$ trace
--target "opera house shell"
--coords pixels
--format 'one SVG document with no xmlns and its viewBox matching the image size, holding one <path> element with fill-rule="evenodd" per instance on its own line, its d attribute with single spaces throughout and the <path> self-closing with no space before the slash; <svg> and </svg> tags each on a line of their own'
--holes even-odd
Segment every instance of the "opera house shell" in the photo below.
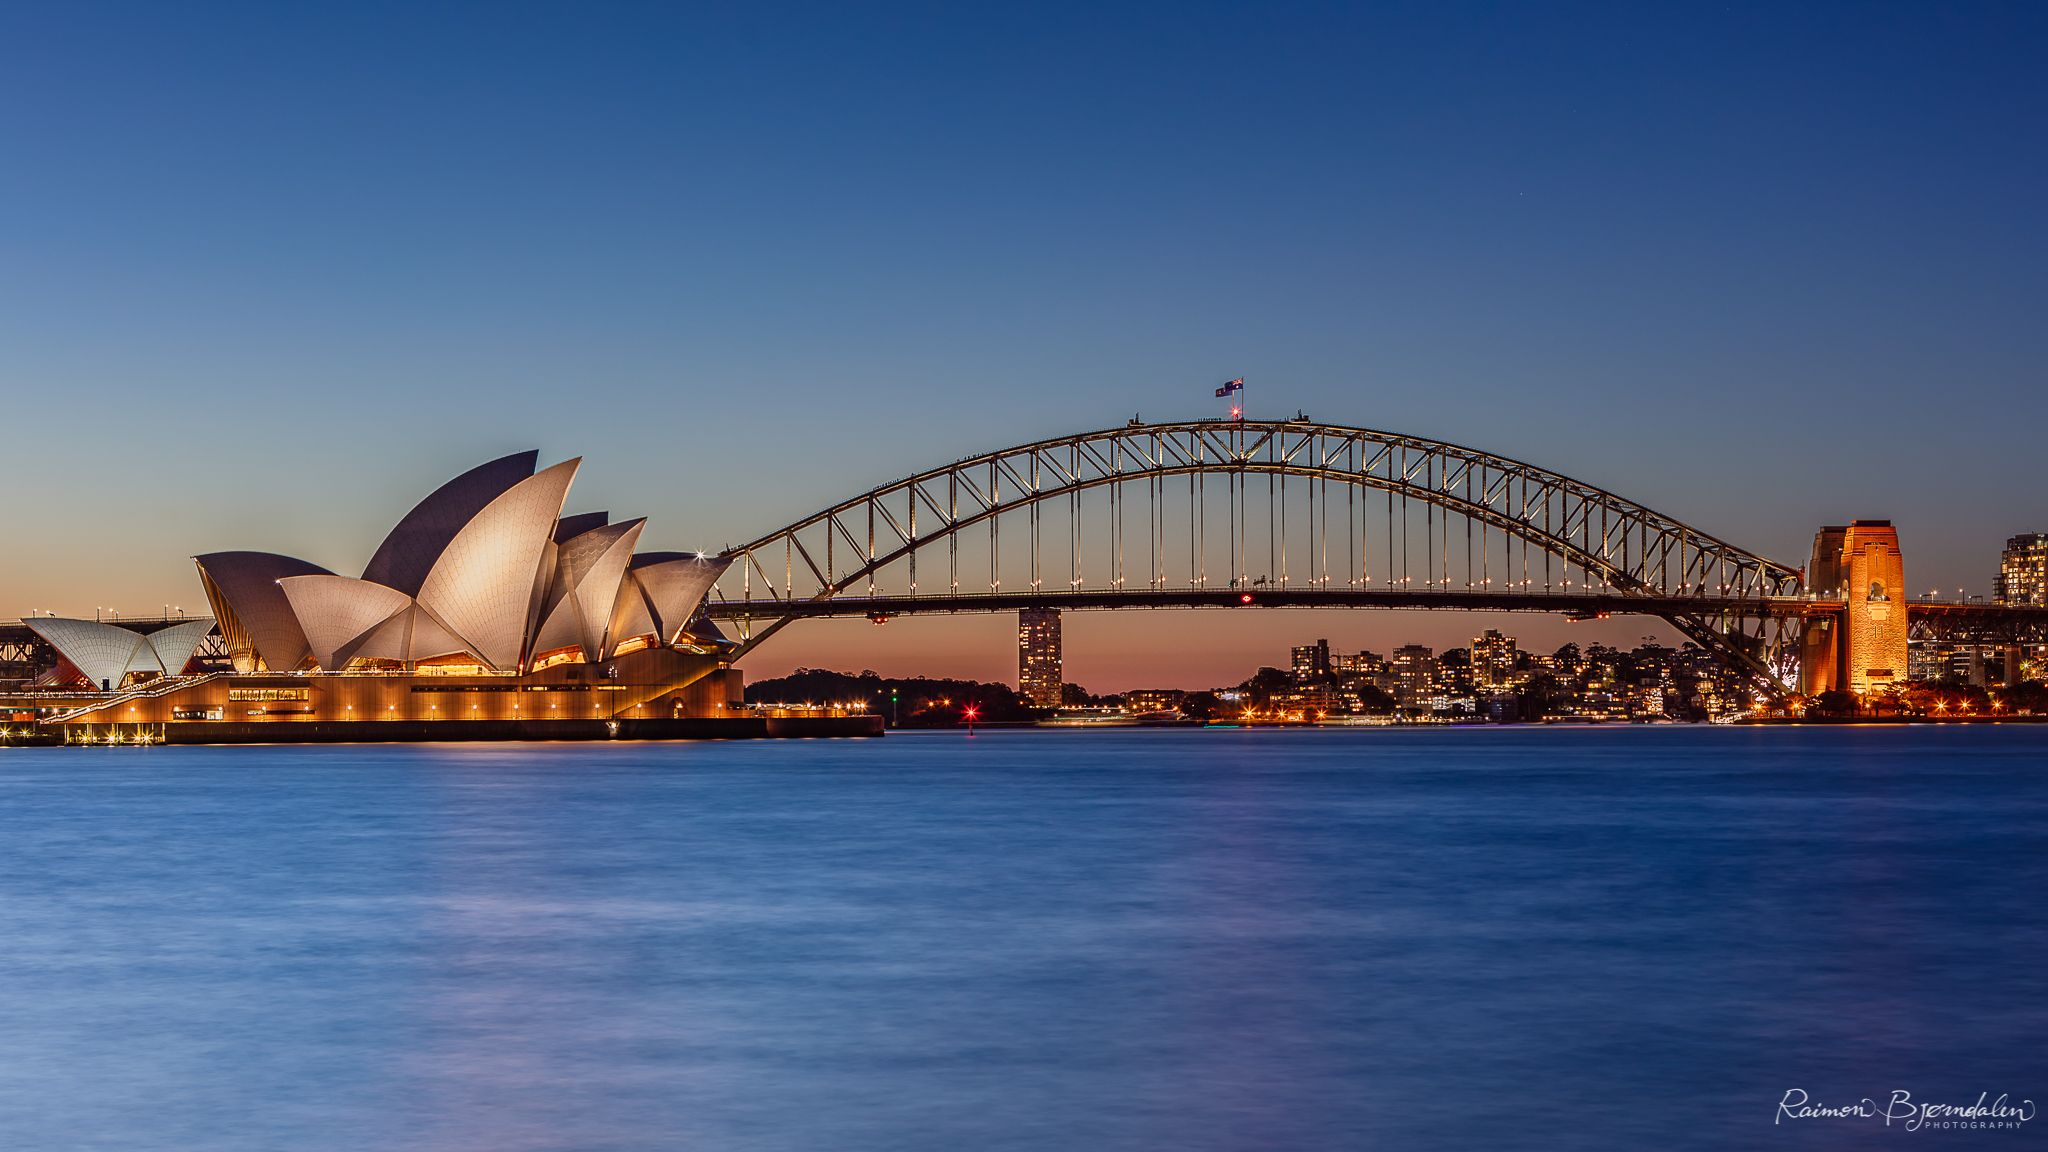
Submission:
<svg viewBox="0 0 2048 1152">
<path fill-rule="evenodd" d="M 91 743 L 141 731 L 148 741 L 503 739 L 610 739 L 635 731 L 654 738 L 727 734 L 762 721 L 739 714 L 741 674 L 729 664 L 740 646 L 723 639 L 701 608 L 730 558 L 638 550 L 646 521 L 612 523 L 607 512 L 562 515 L 580 459 L 537 470 L 537 451 L 487 462 L 447 482 L 402 517 L 356 577 L 288 556 L 244 550 L 194 557 L 214 619 L 103 622 L 37 617 L 21 622 L 62 659 L 10 708 L 34 704 L 35 724 Z M 217 627 L 217 645 L 198 655 Z"/>
<path fill-rule="evenodd" d="M 22 622 L 60 653 L 68 667 L 63 669 L 106 691 L 130 681 L 181 675 L 192 665 L 198 648 L 215 624 L 203 618 L 145 634 L 113 624 L 75 619 L 34 617 Z"/>
<path fill-rule="evenodd" d="M 387 536 L 357 579 L 291 557 L 257 552 L 217 552 L 194 558 L 236 672 L 469 670 L 522 673 L 565 662 L 602 663 L 624 651 L 693 642 L 687 624 L 730 560 L 677 553 L 634 553 L 645 520 L 611 524 L 606 512 L 561 516 L 580 458 L 535 471 L 538 452 L 528 451 L 485 463 L 451 480 L 414 507 Z"/>
</svg>

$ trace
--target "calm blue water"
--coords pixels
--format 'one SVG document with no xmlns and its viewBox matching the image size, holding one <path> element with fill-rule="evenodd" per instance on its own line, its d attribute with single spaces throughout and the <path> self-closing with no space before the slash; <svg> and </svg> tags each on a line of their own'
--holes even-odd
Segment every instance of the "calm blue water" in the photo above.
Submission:
<svg viewBox="0 0 2048 1152">
<path fill-rule="evenodd" d="M 0 1148 L 200 1150 L 1036 1150 L 2044 1147 L 2048 1116 L 2015 1131 L 1898 1131 L 1878 1120 L 1771 1121 L 1789 1088 L 1828 1102 L 2048 1096 L 2048 728 L 993 732 L 808 742 L 0 750 Z"/>
</svg>

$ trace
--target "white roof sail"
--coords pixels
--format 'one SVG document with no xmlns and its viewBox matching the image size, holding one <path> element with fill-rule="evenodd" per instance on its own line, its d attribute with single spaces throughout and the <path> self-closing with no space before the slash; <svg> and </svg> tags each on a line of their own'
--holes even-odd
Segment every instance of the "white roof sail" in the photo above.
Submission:
<svg viewBox="0 0 2048 1152">
<path fill-rule="evenodd" d="M 646 635 L 660 636 L 661 628 L 645 590 L 633 572 L 629 571 L 622 577 L 620 589 L 615 599 L 614 608 L 607 635 L 605 658 L 609 659 L 624 640 Z"/>
<path fill-rule="evenodd" d="M 199 620 L 180 624 L 151 633 L 146 638 L 156 660 L 166 675 L 180 675 L 191 660 L 199 645 L 215 626 L 215 620 Z"/>
<path fill-rule="evenodd" d="M 596 528 L 565 540 L 559 547 L 554 574 L 542 606 L 539 623 L 531 649 L 536 654 L 573 646 L 581 647 L 586 661 L 602 660 L 606 633 L 626 569 L 645 523 L 644 518 L 619 524 Z"/>
<path fill-rule="evenodd" d="M 412 597 L 380 584 L 338 576 L 310 575 L 284 578 L 278 581 L 303 627 L 313 655 L 323 670 L 339 671 L 362 645 L 352 645 L 413 605 Z"/>
<path fill-rule="evenodd" d="M 146 636 L 128 629 L 105 623 L 64 618 L 33 617 L 23 621 L 77 668 L 97 687 L 119 688 L 130 671 L 162 672 L 163 668 Z"/>
<path fill-rule="evenodd" d="M 384 659 L 405 662 L 411 654 L 413 625 L 418 615 L 416 602 L 408 601 L 407 605 L 380 623 L 346 642 L 333 652 L 331 660 L 337 667 L 345 668 L 355 659 Z"/>
<path fill-rule="evenodd" d="M 560 551 L 560 521 L 557 521 L 557 533 L 542 546 L 540 559 L 534 571 L 522 635 L 525 641 L 521 654 L 522 670 L 527 667 L 538 650 L 531 641 L 539 634 L 544 602 L 549 593 L 551 583 L 555 575 Z"/>
<path fill-rule="evenodd" d="M 417 597 L 436 562 L 455 537 L 494 501 L 534 474 L 539 450 L 530 450 L 487 462 L 447 482 L 413 508 L 386 537 L 361 577 Z"/>
<path fill-rule="evenodd" d="M 415 604 L 408 659 L 411 664 L 434 657 L 459 654 L 467 654 L 482 660 L 482 656 L 466 641 L 441 621 L 423 604 Z"/>
<path fill-rule="evenodd" d="M 535 583 L 569 487 L 581 462 L 579 457 L 551 467 L 517 483 L 484 506 L 443 548 L 419 589 L 418 600 L 470 644 L 470 648 L 496 669 L 517 668 L 523 654 Z"/>
<path fill-rule="evenodd" d="M 628 523 L 629 530 L 620 534 L 590 565 L 579 587 L 578 595 L 583 644 L 587 659 L 594 662 L 605 658 L 609 624 L 636 546 L 646 522 L 645 517 Z"/>
<path fill-rule="evenodd" d="M 213 605 L 232 659 L 238 659 L 237 670 L 253 671 L 239 645 L 246 642 L 269 670 L 281 672 L 295 671 L 311 651 L 306 636 L 293 609 L 276 582 L 283 577 L 306 575 L 334 575 L 319 566 L 287 556 L 256 552 L 221 552 L 194 557 L 210 593 L 217 591 L 224 602 Z"/>
<path fill-rule="evenodd" d="M 345 667 L 350 660 L 372 658 L 396 660 L 411 665 L 433 657 L 466 653 L 479 659 L 461 639 L 448 630 L 417 602 L 411 602 L 407 607 L 341 647 L 335 654 L 335 661 Z"/>
<path fill-rule="evenodd" d="M 614 645 L 633 636 L 653 631 L 663 644 L 672 644 L 713 585 L 734 560 L 727 557 L 705 557 L 682 553 L 655 552 L 634 556 L 627 577 L 633 586 L 622 593 L 614 610 L 614 625 L 608 645 Z"/>
</svg>

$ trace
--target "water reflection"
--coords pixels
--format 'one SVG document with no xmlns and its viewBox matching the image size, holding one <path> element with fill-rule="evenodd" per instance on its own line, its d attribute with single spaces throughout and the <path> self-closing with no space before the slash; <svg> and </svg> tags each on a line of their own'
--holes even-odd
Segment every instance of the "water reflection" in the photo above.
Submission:
<svg viewBox="0 0 2048 1152">
<path fill-rule="evenodd" d="M 1829 1100 L 1913 1088 L 1917 1099 L 2040 1092 L 2048 985 L 2035 960 L 2048 923 L 2036 900 L 2048 873 L 2048 789 L 2039 730 L 1751 731 L 1664 729 L 1620 731 L 945 734 L 847 742 L 295 749 L 9 750 L 0 763 L 0 963 L 0 1147 L 193 1149 L 847 1149 L 1850 1148 L 1869 1142 L 1861 1129 L 1771 1126 L 1771 1105 L 1793 1086 Z"/>
</svg>

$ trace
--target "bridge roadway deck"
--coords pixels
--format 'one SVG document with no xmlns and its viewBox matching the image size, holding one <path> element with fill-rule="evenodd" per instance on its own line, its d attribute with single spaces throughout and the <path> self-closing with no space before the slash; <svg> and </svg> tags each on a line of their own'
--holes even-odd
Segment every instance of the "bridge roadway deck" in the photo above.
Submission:
<svg viewBox="0 0 2048 1152">
<path fill-rule="evenodd" d="M 1577 615 L 1726 615 L 1750 618 L 1790 618 L 1842 611 L 1847 602 L 1836 598 L 1810 597 L 1737 598 L 1706 596 L 1632 596 L 1609 592 L 1373 591 L 1280 589 L 1263 586 L 1248 590 L 1096 590 L 1013 593 L 863 597 L 847 595 L 817 600 L 709 600 L 705 606 L 711 616 L 723 621 L 1009 611 L 1032 607 L 1069 609 L 1294 607 L 1556 612 Z M 1916 621 L 1990 624 L 2003 621 L 2035 629 L 2048 627 L 2048 608 L 1914 599 L 1906 607 Z"/>
<path fill-rule="evenodd" d="M 1846 604 L 1839 599 L 1630 596 L 1608 592 L 1376 591 L 1283 589 L 1261 586 L 1251 589 L 1093 590 L 979 594 L 864 597 L 847 595 L 817 600 L 714 600 L 705 604 L 710 616 L 725 621 L 1011 611 L 1032 608 L 1058 608 L 1071 610 L 1277 607 L 1402 609 L 1553 612 L 1584 616 L 1615 615 L 1731 615 L 1749 618 L 1798 617 L 1811 613 L 1840 611 Z"/>
</svg>

